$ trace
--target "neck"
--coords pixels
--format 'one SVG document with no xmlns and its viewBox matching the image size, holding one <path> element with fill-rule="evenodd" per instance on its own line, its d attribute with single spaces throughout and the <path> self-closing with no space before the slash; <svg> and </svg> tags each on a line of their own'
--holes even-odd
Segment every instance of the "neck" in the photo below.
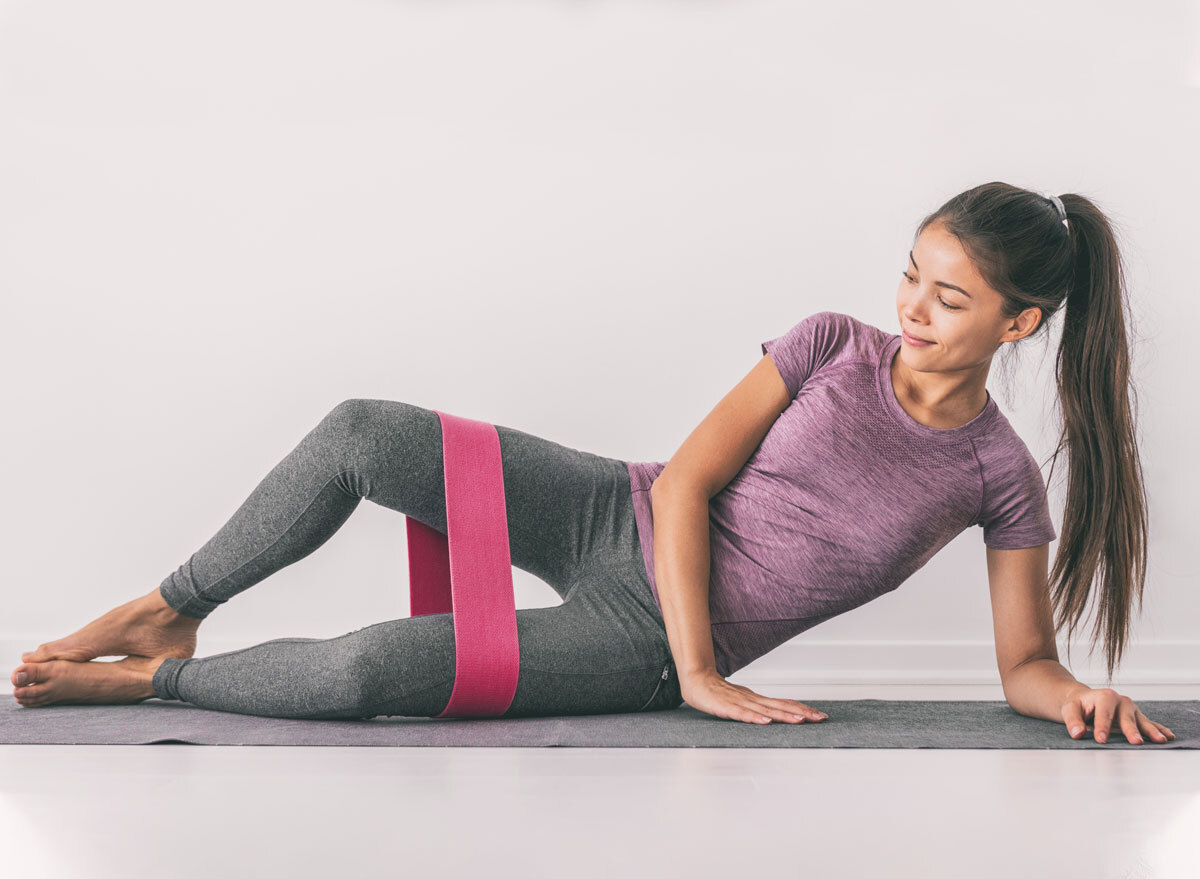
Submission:
<svg viewBox="0 0 1200 879">
<path fill-rule="evenodd" d="M 987 367 L 983 372 L 969 375 L 958 374 L 918 373 L 905 365 L 898 349 L 892 361 L 891 378 L 896 398 L 903 408 L 918 422 L 940 429 L 957 427 L 967 423 L 982 413 L 989 399 L 986 387 Z"/>
</svg>

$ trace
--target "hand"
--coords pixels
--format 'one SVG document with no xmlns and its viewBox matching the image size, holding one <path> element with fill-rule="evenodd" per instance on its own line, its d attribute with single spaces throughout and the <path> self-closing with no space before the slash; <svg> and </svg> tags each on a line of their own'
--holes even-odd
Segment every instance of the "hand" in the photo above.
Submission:
<svg viewBox="0 0 1200 879">
<path fill-rule="evenodd" d="M 1100 743 L 1105 743 L 1115 718 L 1120 730 L 1130 743 L 1141 744 L 1143 731 L 1154 742 L 1162 743 L 1175 739 L 1174 733 L 1167 727 L 1150 719 L 1143 714 L 1130 697 L 1121 695 L 1111 688 L 1095 689 L 1082 685 L 1079 689 L 1073 690 L 1062 706 L 1061 714 L 1072 738 L 1082 738 L 1093 726 L 1085 727 L 1084 717 L 1094 716 L 1094 739 Z"/>
<path fill-rule="evenodd" d="M 743 686 L 730 683 L 714 671 L 680 678 L 681 694 L 685 702 L 699 710 L 716 716 L 745 722 L 765 724 L 774 719 L 790 723 L 819 722 L 828 716 L 801 702 L 795 700 L 765 697 Z"/>
</svg>

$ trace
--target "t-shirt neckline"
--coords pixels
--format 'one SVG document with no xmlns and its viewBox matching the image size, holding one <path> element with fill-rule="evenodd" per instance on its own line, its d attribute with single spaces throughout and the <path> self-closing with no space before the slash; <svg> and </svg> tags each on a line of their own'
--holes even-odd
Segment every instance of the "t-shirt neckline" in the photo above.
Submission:
<svg viewBox="0 0 1200 879">
<path fill-rule="evenodd" d="M 882 349 L 877 366 L 877 389 L 884 407 L 891 413 L 895 421 L 908 431 L 916 435 L 937 440 L 957 440 L 965 436 L 977 436 L 986 430 L 998 409 L 997 404 L 987 391 L 987 403 L 981 412 L 969 422 L 954 428 L 935 428 L 918 422 L 902 406 L 896 396 L 891 379 L 891 367 L 902 341 L 901 334 L 889 334 L 888 340 Z"/>
</svg>

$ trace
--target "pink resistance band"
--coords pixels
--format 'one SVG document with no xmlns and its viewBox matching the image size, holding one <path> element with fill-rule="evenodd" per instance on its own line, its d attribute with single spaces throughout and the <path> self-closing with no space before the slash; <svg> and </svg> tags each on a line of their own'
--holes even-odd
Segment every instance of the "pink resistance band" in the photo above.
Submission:
<svg viewBox="0 0 1200 879">
<path fill-rule="evenodd" d="M 519 652 L 500 444 L 495 425 L 437 411 L 442 431 L 447 534 L 407 516 L 411 617 L 433 613 L 453 613 L 456 667 L 453 690 L 445 708 L 436 717 L 492 717 L 502 715 L 512 703 L 519 674 Z"/>
</svg>

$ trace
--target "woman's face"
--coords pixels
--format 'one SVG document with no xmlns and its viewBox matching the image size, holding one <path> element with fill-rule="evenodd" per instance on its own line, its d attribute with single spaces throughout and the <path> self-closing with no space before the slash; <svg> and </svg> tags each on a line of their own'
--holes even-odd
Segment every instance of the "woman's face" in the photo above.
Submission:
<svg viewBox="0 0 1200 879">
<path fill-rule="evenodd" d="M 897 291 L 897 313 L 902 332 L 933 344 L 916 345 L 902 339 L 901 348 L 905 362 L 919 371 L 928 363 L 928 371 L 947 371 L 975 366 L 989 359 L 1002 341 L 1010 341 L 1028 334 L 1024 328 L 1035 326 L 1039 309 L 1029 309 L 1015 320 L 1001 316 L 1003 297 L 989 287 L 977 272 L 956 238 L 939 223 L 933 223 L 922 232 L 907 258 Z"/>
</svg>

